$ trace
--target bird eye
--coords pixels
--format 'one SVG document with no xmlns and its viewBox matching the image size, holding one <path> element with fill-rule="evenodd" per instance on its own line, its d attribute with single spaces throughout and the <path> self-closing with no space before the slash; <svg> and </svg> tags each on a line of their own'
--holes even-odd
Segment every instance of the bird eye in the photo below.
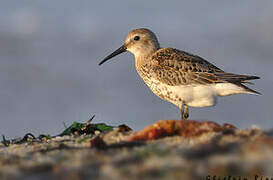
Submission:
<svg viewBox="0 0 273 180">
<path fill-rule="evenodd" d="M 139 36 L 135 36 L 134 39 L 136 41 L 137 41 L 141 38 Z"/>
</svg>

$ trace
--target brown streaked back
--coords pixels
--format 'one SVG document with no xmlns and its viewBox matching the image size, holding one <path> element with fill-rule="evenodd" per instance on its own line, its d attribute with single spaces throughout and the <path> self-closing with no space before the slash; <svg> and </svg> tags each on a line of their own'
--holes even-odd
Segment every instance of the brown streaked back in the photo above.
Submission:
<svg viewBox="0 0 273 180">
<path fill-rule="evenodd" d="M 239 83 L 243 83 L 247 80 L 257 79 L 260 78 L 255 76 L 239 75 L 231 73 L 227 73 L 200 57 L 186 52 L 171 48 L 162 48 L 154 53 L 150 58 L 150 63 L 143 66 L 151 66 L 146 70 L 150 69 L 150 72 L 154 78 L 158 79 L 159 81 L 169 85 L 178 85 L 201 84 L 224 83 L 224 82 Z"/>
</svg>

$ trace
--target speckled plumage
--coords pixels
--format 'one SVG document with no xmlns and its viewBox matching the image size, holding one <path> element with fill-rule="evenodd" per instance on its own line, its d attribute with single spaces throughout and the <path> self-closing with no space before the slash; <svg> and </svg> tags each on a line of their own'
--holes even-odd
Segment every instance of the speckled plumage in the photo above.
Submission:
<svg viewBox="0 0 273 180">
<path fill-rule="evenodd" d="M 246 80 L 256 79 L 259 77 L 253 76 L 242 75 L 227 73 L 212 64 L 200 57 L 186 52 L 171 48 L 163 48 L 158 50 L 150 56 L 145 58 L 149 59 L 144 65 L 143 63 L 141 67 L 137 68 L 142 75 L 143 76 L 155 77 L 158 80 L 163 83 L 171 86 L 182 85 L 206 85 L 216 83 L 223 83 L 228 82 L 240 84 L 241 83 L 245 83 Z"/>
<path fill-rule="evenodd" d="M 227 73 L 200 57 L 174 48 L 160 48 L 158 41 L 154 33 L 147 29 L 137 29 L 132 31 L 127 35 L 125 43 L 122 47 L 103 60 L 100 64 L 120 53 L 119 51 L 130 51 L 135 55 L 136 67 L 138 73 L 151 90 L 155 94 L 161 98 L 174 104 L 180 108 L 183 120 L 188 117 L 188 106 L 201 107 L 213 106 L 216 102 L 217 96 L 224 96 L 243 93 L 256 94 L 260 94 L 242 84 L 243 83 L 247 83 L 247 80 L 257 79 L 260 77 L 254 76 L 240 75 L 231 73 Z M 186 112 L 184 112 L 184 108 L 186 108 Z"/>
</svg>

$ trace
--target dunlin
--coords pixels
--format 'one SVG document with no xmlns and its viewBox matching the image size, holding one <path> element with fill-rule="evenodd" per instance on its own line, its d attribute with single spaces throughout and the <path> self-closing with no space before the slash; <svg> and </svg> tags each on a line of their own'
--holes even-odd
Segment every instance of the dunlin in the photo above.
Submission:
<svg viewBox="0 0 273 180">
<path fill-rule="evenodd" d="M 242 84 L 249 83 L 247 80 L 259 79 L 259 77 L 255 76 L 242 75 L 225 72 L 201 57 L 191 54 L 187 52 L 172 48 L 161 48 L 155 34 L 151 30 L 142 28 L 130 31 L 127 36 L 124 44 L 119 48 L 100 62 L 99 66 L 113 57 L 126 51 L 131 52 L 135 57 L 135 65 L 138 73 L 154 94 L 155 94 L 164 100 L 168 101 L 179 107 L 181 114 L 181 119 L 187 119 L 189 116 L 189 106 L 194 107 L 206 107 L 215 105 L 218 96 L 225 96 L 244 93 L 256 95 L 260 93 L 253 90 Z"/>
</svg>

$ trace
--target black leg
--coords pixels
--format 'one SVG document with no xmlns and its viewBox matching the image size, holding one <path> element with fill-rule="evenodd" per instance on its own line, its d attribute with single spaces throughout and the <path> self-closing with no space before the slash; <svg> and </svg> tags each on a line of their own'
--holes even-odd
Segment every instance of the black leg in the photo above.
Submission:
<svg viewBox="0 0 273 180">
<path fill-rule="evenodd" d="M 180 109 L 181 115 L 181 120 L 186 120 L 185 115 L 185 108 L 184 104 L 182 104 Z"/>
<path fill-rule="evenodd" d="M 184 117 L 185 121 L 189 116 L 189 109 L 188 105 L 184 105 L 185 110 Z"/>
</svg>

